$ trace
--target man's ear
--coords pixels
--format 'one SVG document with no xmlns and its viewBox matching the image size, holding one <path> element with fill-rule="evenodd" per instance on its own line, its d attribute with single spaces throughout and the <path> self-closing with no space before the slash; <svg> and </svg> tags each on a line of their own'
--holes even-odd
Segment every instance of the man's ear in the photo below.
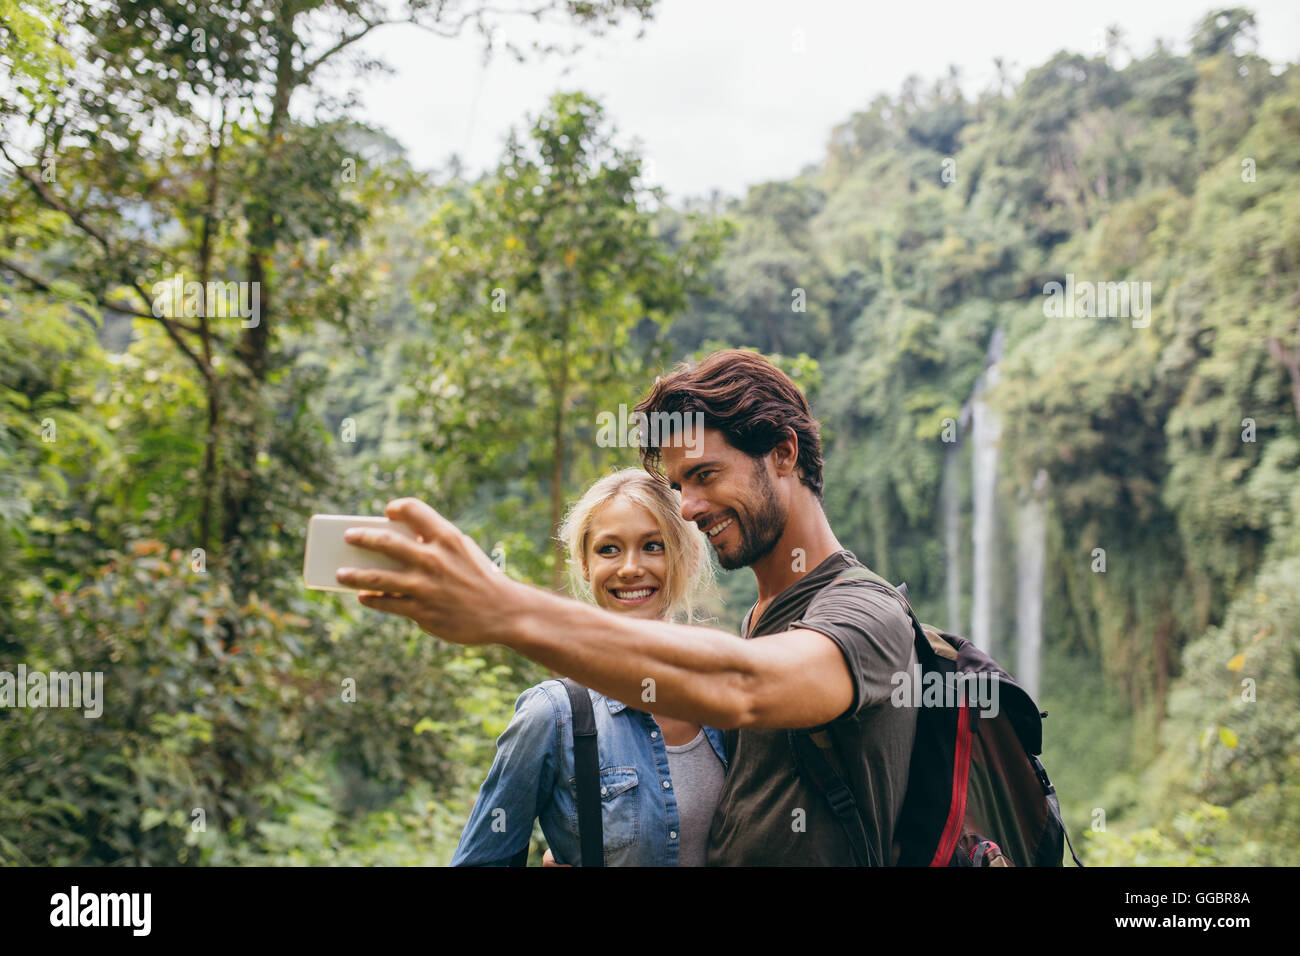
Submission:
<svg viewBox="0 0 1300 956">
<path fill-rule="evenodd" d="M 796 473 L 798 469 L 798 458 L 799 454 L 798 437 L 792 428 L 787 428 L 786 436 L 773 447 L 774 456 L 773 461 L 777 475 L 782 477 Z"/>
</svg>

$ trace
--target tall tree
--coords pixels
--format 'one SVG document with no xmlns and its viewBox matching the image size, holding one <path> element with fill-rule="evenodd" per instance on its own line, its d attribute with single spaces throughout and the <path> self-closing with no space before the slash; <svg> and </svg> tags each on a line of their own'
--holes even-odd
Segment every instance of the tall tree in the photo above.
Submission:
<svg viewBox="0 0 1300 956">
<path fill-rule="evenodd" d="M 425 303 L 436 303 L 429 344 L 432 382 L 420 392 L 438 397 L 442 433 L 431 437 L 434 450 L 450 450 L 463 443 L 466 429 L 487 459 L 497 459 L 502 479 L 519 467 L 522 453 L 548 492 L 550 537 L 559 527 L 574 462 L 593 459 L 579 450 L 597 445 L 597 415 L 632 407 L 638 386 L 662 357 L 662 342 L 646 331 L 666 325 L 685 305 L 688 292 L 700 288 L 705 266 L 717 249 L 718 228 L 698 228 L 676 248 L 656 232 L 653 209 L 660 192 L 642 181 L 640 156 L 619 147 L 598 103 L 581 93 L 555 95 L 525 140 L 512 134 L 500 166 L 462 198 L 449 201 L 430 227 L 439 252 L 422 289 Z M 555 541 L 552 581 L 561 585 L 564 565 L 562 547 Z M 473 406 L 473 420 L 452 410 Z"/>
<path fill-rule="evenodd" d="M 380 28 L 401 22 L 447 38 L 475 29 L 492 50 L 505 23 L 518 18 L 573 25 L 597 34 L 628 16 L 648 20 L 654 0 L 538 1 L 529 5 L 415 0 L 396 4 L 349 0 L 234 0 L 196 5 L 182 0 L 69 3 L 61 43 L 77 60 L 43 72 L 37 81 L 14 66 L 0 106 L 5 129 L 0 155 L 12 178 L 0 188 L 0 202 L 9 214 L 0 232 L 0 267 L 47 293 L 66 280 L 83 287 L 105 310 L 160 324 L 176 351 L 202 381 L 208 406 L 196 539 L 224 565 L 242 593 L 256 584 L 258 561 L 252 542 L 276 485 L 264 472 L 269 432 L 267 392 L 283 366 L 278 338 L 290 330 L 307 328 L 321 316 L 345 321 L 358 277 L 334 270 L 317 243 L 324 238 L 333 250 L 352 242 L 366 217 L 367 156 L 350 148 L 346 107 L 318 91 L 314 83 L 328 68 L 374 66 L 356 55 L 356 43 Z M 230 303 L 206 291 L 216 280 L 243 296 L 247 314 L 230 315 Z M 205 291 L 199 296 L 169 297 L 164 282 L 179 274 Z M 311 105 L 336 118 L 322 122 L 304 121 Z M 554 52 L 558 46 L 536 44 L 536 52 Z"/>
</svg>

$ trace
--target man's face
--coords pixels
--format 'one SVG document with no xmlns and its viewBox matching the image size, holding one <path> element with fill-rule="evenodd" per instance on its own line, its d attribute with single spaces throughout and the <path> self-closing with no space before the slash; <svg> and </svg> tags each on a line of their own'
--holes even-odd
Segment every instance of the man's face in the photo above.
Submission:
<svg viewBox="0 0 1300 956">
<path fill-rule="evenodd" d="M 689 449 L 680 444 L 662 447 L 664 471 L 673 488 L 682 494 L 682 518 L 697 524 L 713 546 L 721 567 L 728 570 L 749 566 L 770 552 L 785 529 L 788 511 L 778 495 L 769 474 L 770 463 L 766 458 L 757 460 L 730 445 L 721 431 L 705 427 L 699 446 Z"/>
</svg>

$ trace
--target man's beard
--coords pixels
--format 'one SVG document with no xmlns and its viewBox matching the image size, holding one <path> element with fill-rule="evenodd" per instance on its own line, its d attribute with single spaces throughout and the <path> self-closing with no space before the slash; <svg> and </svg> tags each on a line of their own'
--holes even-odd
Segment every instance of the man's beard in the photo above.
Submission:
<svg viewBox="0 0 1300 956">
<path fill-rule="evenodd" d="M 773 491 L 773 487 L 762 462 L 757 462 L 754 471 L 755 480 L 750 487 L 757 486 L 758 509 L 749 512 L 743 521 L 738 513 L 736 522 L 740 532 L 739 551 L 733 555 L 715 551 L 720 565 L 725 571 L 748 567 L 771 552 L 784 531 L 787 515 L 781 511 Z"/>
</svg>

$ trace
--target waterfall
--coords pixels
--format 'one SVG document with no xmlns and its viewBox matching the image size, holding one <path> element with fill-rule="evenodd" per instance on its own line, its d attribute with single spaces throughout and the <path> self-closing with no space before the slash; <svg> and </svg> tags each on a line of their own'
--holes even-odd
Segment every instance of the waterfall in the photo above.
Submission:
<svg viewBox="0 0 1300 956">
<path fill-rule="evenodd" d="M 1031 491 L 1020 505 L 1017 532 L 1017 662 L 1016 679 L 1035 700 L 1039 691 L 1041 665 L 1044 570 L 1046 555 L 1046 489 L 1048 477 L 1046 471 L 1040 469 L 1035 477 Z"/>
<path fill-rule="evenodd" d="M 962 595 L 961 562 L 962 545 L 960 536 L 961 522 L 959 487 L 959 445 L 954 442 L 947 445 L 944 461 L 941 508 L 944 534 L 947 621 L 946 628 L 951 633 L 961 633 L 961 599 Z"/>
<path fill-rule="evenodd" d="M 971 640 L 986 653 L 992 651 L 998 587 L 997 507 L 998 442 L 1000 435 L 1000 422 L 983 397 L 998 383 L 998 368 L 1005 336 L 999 328 L 993 333 L 986 360 L 986 367 L 977 384 L 971 401 L 973 485 L 973 529 Z"/>
</svg>

